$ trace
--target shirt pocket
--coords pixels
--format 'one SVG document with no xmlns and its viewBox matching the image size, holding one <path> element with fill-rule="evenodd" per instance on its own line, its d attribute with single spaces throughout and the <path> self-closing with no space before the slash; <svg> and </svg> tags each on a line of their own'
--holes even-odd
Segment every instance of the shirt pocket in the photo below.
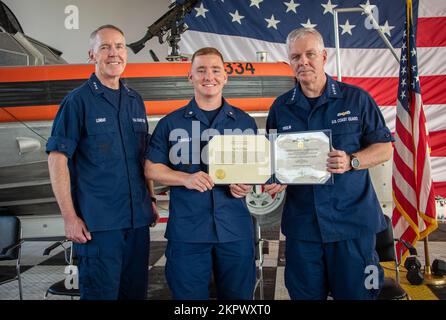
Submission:
<svg viewBox="0 0 446 320">
<path fill-rule="evenodd" d="M 119 150 L 118 146 L 120 142 L 120 138 L 118 135 L 118 131 L 114 123 L 97 123 L 95 119 L 87 119 L 87 143 L 88 153 L 94 163 L 102 163 L 106 162 L 110 160 L 119 158 Z"/>
<path fill-rule="evenodd" d="M 169 152 L 169 157 L 170 161 L 174 166 L 174 170 L 190 173 L 194 173 L 201 170 L 201 151 L 200 140 L 196 140 L 188 141 L 180 141 L 172 145 L 172 146 Z"/>
<path fill-rule="evenodd" d="M 142 157 L 145 151 L 148 131 L 146 123 L 140 122 L 133 122 L 132 125 L 133 131 L 135 136 L 134 155 L 136 158 Z"/>
<path fill-rule="evenodd" d="M 340 123 L 336 124 L 331 127 L 332 133 L 332 144 L 335 149 L 345 151 L 346 153 L 350 153 L 355 152 L 359 150 L 361 146 L 360 142 L 361 140 L 361 128 L 359 123 L 353 122 L 346 123 Z"/>
</svg>

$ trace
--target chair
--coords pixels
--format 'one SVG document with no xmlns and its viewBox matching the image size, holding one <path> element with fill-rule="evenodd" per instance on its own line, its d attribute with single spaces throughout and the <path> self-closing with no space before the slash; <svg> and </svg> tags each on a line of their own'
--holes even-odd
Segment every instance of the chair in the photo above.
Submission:
<svg viewBox="0 0 446 320">
<path fill-rule="evenodd" d="M 16 260 L 16 273 L 13 278 L 9 278 L 0 282 L 0 285 L 6 283 L 13 281 L 17 279 L 19 288 L 19 294 L 20 300 L 23 300 L 22 286 L 20 270 L 21 248 L 24 241 L 21 239 L 22 235 L 22 232 L 20 220 L 15 216 L 0 216 L 0 261 Z"/>
<path fill-rule="evenodd" d="M 49 294 L 56 295 L 69 296 L 72 301 L 74 297 L 80 297 L 80 292 L 77 286 L 67 287 L 66 282 L 66 278 L 55 283 L 48 288 L 44 295 L 44 299 L 48 299 L 47 298 Z M 72 244 L 73 243 L 66 239 L 57 242 L 53 244 L 49 247 L 45 249 L 43 255 L 49 255 L 51 251 L 60 246 L 63 248 L 65 261 L 68 266 L 73 266 L 73 252 L 74 252 Z M 65 272 L 65 274 L 70 275 L 70 273 Z M 69 246 L 65 244 L 69 242 Z M 70 269 L 67 270 L 71 273 Z"/>
<path fill-rule="evenodd" d="M 264 300 L 264 289 L 263 268 L 263 264 L 264 260 L 263 255 L 263 245 L 264 239 L 261 238 L 261 232 L 260 225 L 257 219 L 253 215 L 252 217 L 253 224 L 254 230 L 255 256 L 255 260 L 258 261 L 258 274 L 255 285 L 253 295 L 254 300 L 255 298 L 255 293 L 258 287 L 259 289 L 259 296 L 260 300 Z"/>
<path fill-rule="evenodd" d="M 376 235 L 376 251 L 378 254 L 380 262 L 394 262 L 395 266 L 395 279 L 387 277 L 384 278 L 383 286 L 380 293 L 378 297 L 379 300 L 394 300 L 409 299 L 409 297 L 405 290 L 401 287 L 399 277 L 399 266 L 396 253 L 395 245 L 395 241 L 400 241 L 406 246 L 411 246 L 404 242 L 399 239 L 394 239 L 393 232 L 392 224 L 390 218 L 385 215 L 387 225 L 386 229 Z"/>
</svg>

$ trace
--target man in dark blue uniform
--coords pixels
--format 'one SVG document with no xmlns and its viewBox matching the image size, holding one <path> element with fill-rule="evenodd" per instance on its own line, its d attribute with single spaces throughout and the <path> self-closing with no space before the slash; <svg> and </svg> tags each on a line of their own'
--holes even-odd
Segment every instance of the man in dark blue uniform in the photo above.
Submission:
<svg viewBox="0 0 446 320">
<path fill-rule="evenodd" d="M 148 126 L 143 100 L 137 93 L 124 85 L 119 79 L 127 63 L 127 51 L 123 32 L 115 26 L 105 25 L 91 33 L 89 57 L 95 65 L 95 72 L 86 83 L 71 92 L 63 101 L 56 116 L 47 146 L 49 168 L 52 186 L 64 220 L 66 237 L 75 243 L 74 247 L 78 258 L 80 299 L 145 299 L 147 294 L 149 243 L 149 225 L 157 222 L 158 216 L 154 202 L 153 184 L 144 178 L 144 154 L 148 137 Z"/>
<path fill-rule="evenodd" d="M 383 274 L 375 248 L 375 234 L 385 228 L 385 221 L 367 169 L 388 160 L 392 152 L 392 137 L 376 104 L 368 93 L 359 88 L 334 80 L 324 72 L 327 56 L 322 37 L 316 30 L 300 28 L 293 31 L 288 35 L 287 44 L 291 66 L 297 79 L 295 88 L 277 98 L 270 110 L 267 121 L 267 130 L 275 129 L 279 134 L 287 132 L 328 129 L 332 130 L 332 151 L 328 154 L 327 169 L 334 174 L 334 185 L 288 185 L 282 221 L 282 231 L 286 237 L 286 251 L 285 284 L 292 299 L 326 299 L 329 294 L 335 299 L 375 299 L 383 279 Z M 281 191 L 286 187 L 274 184 L 265 187 L 271 193 Z"/>
<path fill-rule="evenodd" d="M 194 98 L 188 104 L 160 120 L 151 138 L 145 169 L 146 177 L 152 179 L 170 187 L 169 218 L 165 236 L 168 240 L 166 251 L 166 278 L 174 299 L 208 299 L 211 276 L 214 275 L 218 299 L 252 299 L 255 280 L 255 262 L 252 221 L 244 197 L 251 190 L 251 186 L 245 185 L 214 186 L 212 179 L 207 173 L 207 143 L 213 135 L 227 134 L 230 130 L 233 134 L 247 133 L 254 134 L 257 128 L 254 119 L 241 110 L 228 104 L 222 97 L 222 90 L 227 78 L 221 53 L 214 48 L 202 48 L 193 54 L 191 69 L 188 77 L 194 88 Z"/>
</svg>

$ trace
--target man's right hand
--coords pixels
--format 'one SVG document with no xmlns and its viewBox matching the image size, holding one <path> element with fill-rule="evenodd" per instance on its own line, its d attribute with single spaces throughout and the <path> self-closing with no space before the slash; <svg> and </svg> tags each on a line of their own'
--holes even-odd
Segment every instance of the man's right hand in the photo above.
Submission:
<svg viewBox="0 0 446 320">
<path fill-rule="evenodd" d="M 185 178 L 184 185 L 187 189 L 197 190 L 201 192 L 206 192 L 204 191 L 210 190 L 214 187 L 214 183 L 211 177 L 206 173 L 202 171 L 200 171 L 193 174 L 190 174 Z"/>
<path fill-rule="evenodd" d="M 83 220 L 81 219 L 76 215 L 73 216 L 69 218 L 64 218 L 65 232 L 66 238 L 76 243 L 85 243 L 90 240 L 91 240 L 91 235 L 86 226 Z"/>
<path fill-rule="evenodd" d="M 264 185 L 264 191 L 269 193 L 270 195 L 281 192 L 286 189 L 287 185 L 283 185 L 274 183 L 272 184 L 270 184 Z"/>
</svg>

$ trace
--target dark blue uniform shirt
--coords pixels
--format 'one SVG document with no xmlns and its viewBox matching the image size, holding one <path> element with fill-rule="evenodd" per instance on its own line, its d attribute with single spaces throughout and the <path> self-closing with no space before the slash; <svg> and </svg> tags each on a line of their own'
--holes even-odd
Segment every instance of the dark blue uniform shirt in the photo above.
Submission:
<svg viewBox="0 0 446 320">
<path fill-rule="evenodd" d="M 223 99 L 223 106 L 211 125 L 209 121 L 193 99 L 189 104 L 171 113 L 160 120 L 155 129 L 150 141 L 150 146 L 146 158 L 155 163 L 161 163 L 176 171 L 191 173 L 202 171 L 208 172 L 207 165 L 201 160 L 207 159 L 206 154 L 203 159 L 200 153 L 207 150 L 206 146 L 210 136 L 225 134 L 224 129 L 240 129 L 239 135 L 248 128 L 253 135 L 257 129 L 254 119 L 243 111 L 230 105 Z M 252 238 L 252 221 L 244 198 L 234 198 L 230 193 L 229 186 L 216 186 L 211 190 L 202 193 L 196 190 L 190 190 L 183 186 L 170 186 L 169 218 L 165 236 L 170 240 L 189 242 L 226 242 Z M 169 156 L 170 152 L 181 157 L 183 161 L 177 161 Z"/>
<path fill-rule="evenodd" d="M 377 233 L 385 228 L 385 223 L 381 208 L 372 185 L 368 170 L 353 170 L 340 174 L 334 174 L 334 185 L 288 185 L 282 221 L 282 231 L 285 236 L 301 240 L 331 242 L 357 238 L 362 235 Z M 276 129 L 278 133 L 312 130 L 332 129 L 332 144 L 335 149 L 344 151 L 349 154 L 356 152 L 374 143 L 381 143 L 393 141 L 392 136 L 377 105 L 367 92 L 357 87 L 336 81 L 327 75 L 327 84 L 324 92 L 312 108 L 300 88 L 299 84 L 293 89 L 277 98 L 270 109 L 267 121 L 267 130 Z"/>
<path fill-rule="evenodd" d="M 97 77 L 93 74 L 87 82 L 67 95 L 62 102 L 53 124 L 52 132 L 46 148 L 47 153 L 54 151 L 62 152 L 67 156 L 71 182 L 71 192 L 76 212 L 85 222 L 90 232 L 143 227 L 152 222 L 152 207 L 144 177 L 144 154 L 148 138 L 148 125 L 143 100 L 137 93 L 120 82 L 120 108 L 116 106 Z"/>
</svg>

